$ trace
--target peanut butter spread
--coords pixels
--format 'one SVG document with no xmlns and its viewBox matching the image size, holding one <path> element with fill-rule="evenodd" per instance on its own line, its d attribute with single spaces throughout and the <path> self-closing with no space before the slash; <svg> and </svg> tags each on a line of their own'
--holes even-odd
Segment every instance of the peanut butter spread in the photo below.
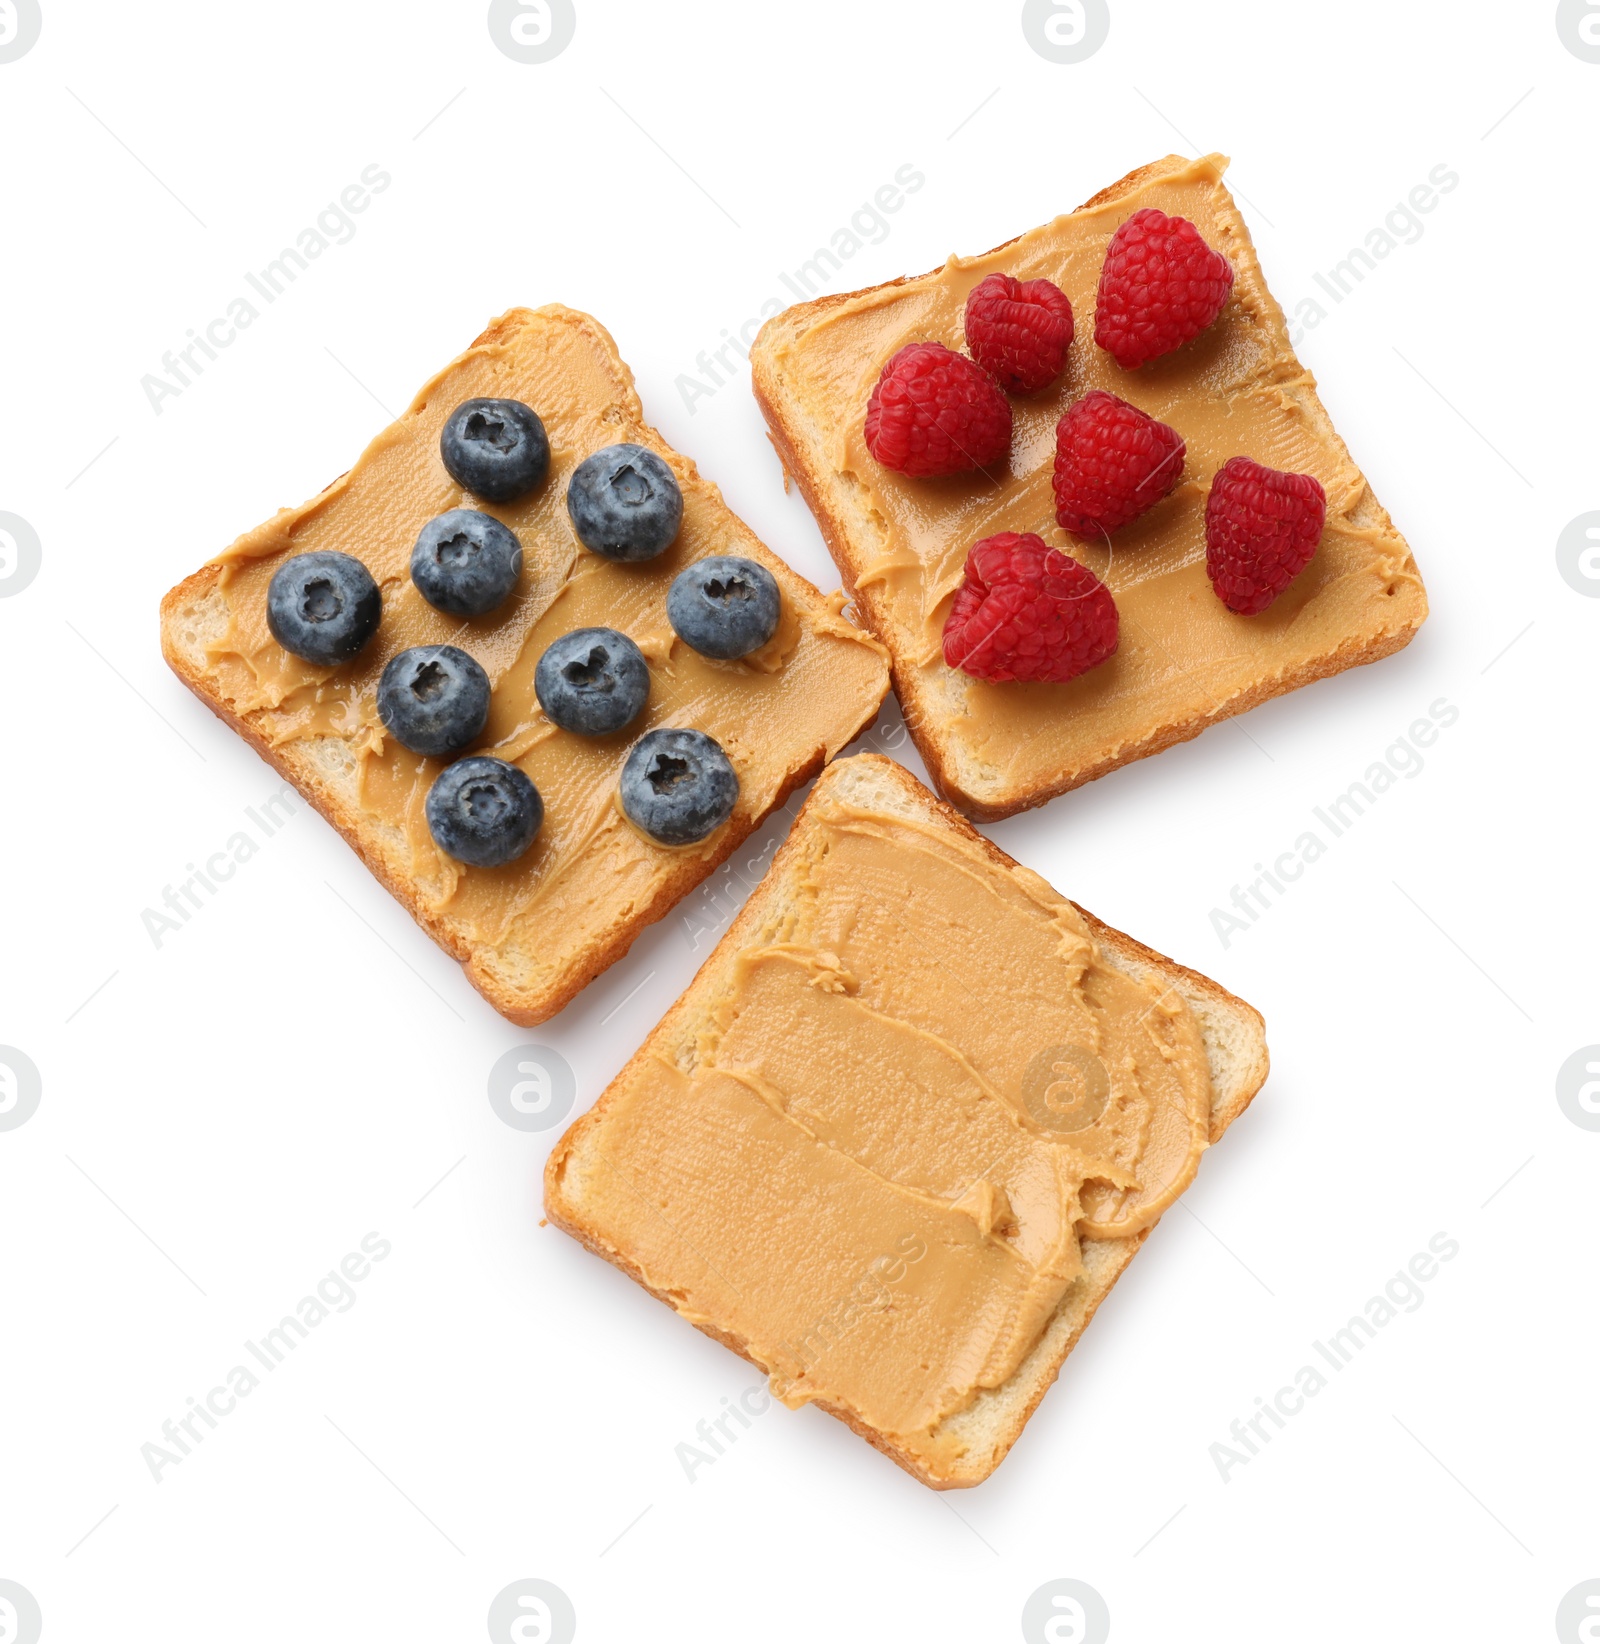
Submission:
<svg viewBox="0 0 1600 1644">
<path fill-rule="evenodd" d="M 338 740 L 355 765 L 355 804 L 397 876 L 458 948 L 494 950 L 496 969 L 522 989 L 537 988 L 555 964 L 628 923 L 689 854 L 712 864 L 726 849 L 728 832 L 748 832 L 819 752 L 831 755 L 870 721 L 887 685 L 881 648 L 757 542 L 709 483 L 644 424 L 630 375 L 599 323 L 571 309 L 512 310 L 423 388 L 406 414 L 374 440 L 351 471 L 310 503 L 287 511 L 235 542 L 217 561 L 230 616 L 226 634 L 206 648 L 215 686 L 273 748 Z M 543 830 L 526 856 L 501 869 L 467 868 L 437 850 L 426 824 L 423 800 L 443 764 L 414 754 L 387 737 L 376 710 L 376 688 L 385 663 L 402 649 L 445 641 L 463 648 L 483 665 L 494 688 L 488 727 L 474 750 L 517 763 L 530 775 L 546 804 Z M 735 818 L 701 844 L 674 851 L 652 842 L 628 823 L 616 799 L 619 768 L 633 741 L 657 726 L 697 727 L 721 742 L 741 781 Z M 565 513 L 567 481 L 580 460 L 623 440 L 652 446 L 671 464 L 685 495 L 682 529 L 673 547 L 647 564 L 616 565 L 582 548 Z M 376 638 L 351 665 L 331 670 L 302 661 L 275 643 L 266 622 L 267 585 L 286 554 L 336 549 L 363 560 L 382 589 L 384 615 Z M 545 718 L 534 695 L 534 667 L 552 639 L 586 626 L 614 627 L 635 640 L 651 665 L 648 707 L 630 727 L 610 737 L 583 738 L 558 729 Z M 516 531 L 525 551 L 523 577 L 506 605 L 484 618 L 463 623 L 428 606 L 409 579 L 410 554 L 423 524 L 456 507 L 482 508 Z M 726 552 L 757 559 L 778 577 L 784 602 L 779 629 L 764 649 L 735 663 L 706 659 L 677 640 L 665 613 L 672 579 L 693 559 Z M 438 455 L 441 424 L 463 399 L 515 397 L 539 412 L 553 448 L 549 476 L 531 495 L 505 506 L 487 504 L 455 485 Z"/>
<path fill-rule="evenodd" d="M 1081 1272 L 1080 1239 L 1127 1236 L 1148 1227 L 1191 1181 L 1210 1132 L 1212 1089 L 1199 1022 L 1179 994 L 1112 964 L 1083 916 L 1037 876 L 944 825 L 855 804 L 834 791 L 812 800 L 784 914 L 741 952 L 691 1055 L 652 1053 L 614 1087 L 593 1119 L 595 1168 L 584 1178 L 585 1217 L 687 1316 L 742 1339 L 789 1405 L 821 1399 L 922 1450 L 939 1449 L 938 1423 L 1014 1373 Z"/>
<path fill-rule="evenodd" d="M 1316 400 L 1313 379 L 1296 359 L 1239 214 L 1222 182 L 1224 158 L 1152 166 L 1132 190 L 1057 219 L 984 256 L 950 259 L 940 271 L 826 305 L 774 354 L 809 417 L 826 431 L 826 457 L 844 484 L 856 581 L 877 631 L 893 630 L 897 674 L 914 673 L 943 711 L 963 769 L 1009 791 L 1065 787 L 1173 740 L 1169 727 L 1191 727 L 1324 672 L 1335 652 L 1383 649 L 1380 638 L 1416 627 L 1427 607 L 1416 565 Z M 930 339 L 963 350 L 965 297 L 993 271 L 1054 281 L 1072 300 L 1077 330 L 1064 376 L 1036 398 L 1011 397 L 1015 435 L 1008 469 L 933 480 L 909 478 L 878 465 L 864 446 L 864 411 L 885 361 L 906 343 Z M 1090 567 L 1109 586 L 1120 612 L 1120 648 L 1110 660 L 1067 684 L 985 683 L 945 667 L 941 632 L 971 544 L 999 531 L 1033 531 Z M 1189 219 L 1236 270 L 1232 298 L 1217 323 L 1196 342 L 1137 371 L 1124 371 L 1094 343 L 1096 292 L 1108 241 L 1120 223 L 1145 206 Z M 1052 489 L 1055 426 L 1068 405 L 1095 388 L 1114 393 L 1175 428 L 1188 444 L 1184 477 L 1173 494 L 1108 542 L 1084 543 L 1056 525 Z M 1204 512 L 1211 476 L 1228 458 L 1243 454 L 1275 469 L 1315 474 L 1328 494 L 1327 528 L 1312 563 L 1263 615 L 1235 616 L 1214 595 L 1205 568 Z"/>
</svg>

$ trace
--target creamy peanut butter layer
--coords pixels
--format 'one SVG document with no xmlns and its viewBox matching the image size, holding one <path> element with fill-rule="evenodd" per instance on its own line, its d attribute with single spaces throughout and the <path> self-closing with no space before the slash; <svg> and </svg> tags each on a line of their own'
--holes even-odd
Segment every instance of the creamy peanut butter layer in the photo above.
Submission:
<svg viewBox="0 0 1600 1644">
<path fill-rule="evenodd" d="M 895 653 L 895 681 L 924 754 L 957 798 L 998 815 L 1063 790 L 1287 688 L 1399 647 L 1427 612 L 1415 561 L 1317 401 L 1314 380 L 1296 358 L 1242 220 L 1222 180 L 1223 158 L 1152 165 L 1135 184 L 979 257 L 954 257 L 932 274 L 821 303 L 792 328 L 772 321 L 771 376 L 782 381 L 780 418 L 794 414 L 821 431 L 821 451 L 832 472 L 822 498 L 830 540 L 869 620 Z M 903 344 L 930 339 L 963 350 L 965 296 L 993 271 L 1054 281 L 1072 300 L 1076 333 L 1063 377 L 1037 397 L 1011 396 L 1015 434 L 1008 468 L 939 479 L 912 479 L 878 465 L 864 445 L 864 408 L 883 365 Z M 1121 617 L 1120 649 L 1110 660 L 1067 684 L 980 682 L 945 666 L 941 634 L 971 544 L 998 531 L 1033 531 L 1087 565 L 1110 587 Z M 1215 325 L 1191 345 L 1135 371 L 1125 371 L 1093 342 L 1097 285 L 1109 240 L 1120 223 L 1147 206 L 1190 219 L 1236 271 L 1232 297 Z M 1057 526 L 1051 489 L 1056 424 L 1069 405 L 1096 388 L 1114 393 L 1176 429 L 1188 445 L 1184 475 L 1175 492 L 1109 541 L 1085 543 Z M 1310 565 L 1264 614 L 1244 618 L 1223 607 L 1205 573 L 1204 511 L 1212 474 L 1233 455 L 1318 478 L 1328 495 L 1326 532 Z"/>
<path fill-rule="evenodd" d="M 630 376 L 604 330 L 586 315 L 554 307 L 511 311 L 421 390 L 408 412 L 373 441 L 349 472 L 306 506 L 285 510 L 218 556 L 227 627 L 206 646 L 207 688 L 273 749 L 337 745 L 337 758 L 355 763 L 357 821 L 421 912 L 461 955 L 484 953 L 513 989 L 532 994 L 587 944 L 609 941 L 681 871 L 686 854 L 712 862 L 767 812 L 806 767 L 835 752 L 870 720 L 887 685 L 882 650 L 814 589 L 764 549 L 711 485 L 644 424 Z M 447 642 L 466 650 L 487 670 L 493 690 L 488 728 L 473 749 L 520 765 L 544 798 L 544 828 L 526 856 L 501 869 L 466 868 L 437 849 L 426 825 L 423 800 L 444 763 L 416 755 L 386 736 L 375 705 L 383 666 L 403 648 Z M 616 801 L 619 767 L 636 738 L 656 726 L 695 727 L 720 741 L 741 781 L 735 818 L 698 846 L 675 850 L 654 843 L 629 824 Z M 577 464 L 601 448 L 627 440 L 651 446 L 670 463 L 684 493 L 683 525 L 676 543 L 648 564 L 612 564 L 580 546 L 565 512 L 566 483 Z M 383 619 L 376 638 L 351 665 L 321 669 L 288 653 L 271 638 L 266 619 L 267 585 L 287 555 L 331 548 L 363 560 L 383 592 Z M 646 710 L 622 733 L 591 739 L 559 730 L 542 714 L 533 689 L 535 665 L 552 639 L 586 626 L 615 627 L 637 643 L 650 664 L 651 690 Z M 426 604 L 409 579 L 410 553 L 425 522 L 455 507 L 480 508 L 511 527 L 524 545 L 524 573 L 508 603 L 487 617 L 463 623 Z M 784 606 L 777 634 L 760 652 L 731 663 L 691 652 L 669 626 L 665 601 L 670 582 L 693 559 L 728 552 L 758 559 L 779 579 Z M 499 507 L 461 490 L 439 459 L 440 426 L 464 399 L 507 396 L 528 403 L 543 419 L 552 449 L 549 477 L 528 497 Z"/>
<path fill-rule="evenodd" d="M 937 1450 L 934 1428 L 1015 1373 L 1082 1272 L 1080 1241 L 1134 1234 L 1150 1226 L 1191 1181 L 1211 1132 L 1213 1093 L 1202 1029 L 1188 1004 L 1171 988 L 1110 963 L 1084 916 L 1036 875 L 944 827 L 821 794 L 809 805 L 796 893 L 758 943 L 739 952 L 730 986 L 702 1030 L 689 1065 L 648 1051 L 587 1119 L 584 1221 L 686 1316 L 742 1341 L 789 1405 L 820 1399 L 915 1450 Z"/>
</svg>

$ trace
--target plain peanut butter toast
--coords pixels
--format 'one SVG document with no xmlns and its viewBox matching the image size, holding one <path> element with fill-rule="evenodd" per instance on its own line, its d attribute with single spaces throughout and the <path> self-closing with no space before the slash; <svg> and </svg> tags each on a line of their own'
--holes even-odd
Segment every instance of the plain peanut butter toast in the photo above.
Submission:
<svg viewBox="0 0 1600 1644">
<path fill-rule="evenodd" d="M 1194 161 L 1172 156 L 1136 171 L 1080 208 L 978 257 L 954 257 L 932 273 L 794 306 L 765 324 L 752 351 L 753 385 L 779 456 L 813 511 L 863 621 L 890 649 L 894 685 L 919 749 L 941 792 L 970 816 L 992 821 L 1028 808 L 1289 690 L 1403 648 L 1426 616 L 1427 601 L 1414 558 L 1331 423 L 1266 281 L 1216 155 Z"/>
<path fill-rule="evenodd" d="M 645 423 L 631 374 L 607 331 L 589 315 L 556 306 L 510 310 L 422 388 L 409 408 L 321 495 L 248 533 L 164 598 L 162 648 L 178 677 L 307 796 L 498 1010 L 526 1025 L 549 1018 L 710 872 L 791 792 L 872 721 L 888 686 L 882 648 L 759 542 L 697 470 Z"/>
<path fill-rule="evenodd" d="M 1100 923 L 986 840 L 896 763 L 863 754 L 827 766 L 766 876 L 692 983 L 593 1108 L 569 1129 L 546 1165 L 548 1218 L 764 1372 L 785 1404 L 817 1403 L 932 1488 L 968 1487 L 985 1479 L 1005 1456 L 1097 1308 L 1160 1216 L 1192 1181 L 1203 1152 L 1251 1102 L 1269 1065 L 1260 1015 L 1216 985 Z"/>
</svg>

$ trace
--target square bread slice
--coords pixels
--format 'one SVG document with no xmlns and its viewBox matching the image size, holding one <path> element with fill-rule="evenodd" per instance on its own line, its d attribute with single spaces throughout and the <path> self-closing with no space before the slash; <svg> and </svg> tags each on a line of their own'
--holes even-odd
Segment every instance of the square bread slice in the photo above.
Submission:
<svg viewBox="0 0 1600 1644">
<path fill-rule="evenodd" d="M 588 1113 L 573 1123 L 546 1164 L 547 1218 L 770 1376 L 785 1403 L 817 1402 L 924 1483 L 940 1489 L 977 1485 L 1000 1463 L 1159 1213 L 1184 1189 L 1203 1151 L 1244 1111 L 1268 1073 L 1263 1021 L 1250 1006 L 1057 897 L 895 762 L 866 753 L 827 766 L 762 882 L 689 987 Z"/>
<path fill-rule="evenodd" d="M 753 385 L 781 460 L 809 503 L 863 620 L 890 648 L 894 685 L 919 750 L 942 793 L 974 819 L 995 820 L 1020 812 L 1296 687 L 1395 652 L 1409 641 L 1428 611 L 1423 585 L 1409 549 L 1348 453 L 1291 346 L 1282 312 L 1268 289 L 1245 224 L 1223 180 L 1225 158 L 1170 157 L 1134 172 L 1078 210 L 990 251 L 920 276 L 793 306 L 765 324 L 752 351 Z M 1076 326 L 1066 371 L 1035 398 L 1011 397 L 1015 426 L 1009 471 L 915 480 L 880 467 L 864 447 L 863 420 L 870 392 L 885 362 L 905 343 L 932 340 L 963 351 L 965 294 L 993 271 L 1056 282 L 1072 301 Z M 1121 646 L 1111 659 L 1067 684 L 982 682 L 945 665 L 942 629 L 971 544 L 998 531 L 1034 532 L 1089 566 L 1109 587 L 1121 612 Z M 1110 236 L 1132 213 L 1149 206 L 1189 219 L 1235 269 L 1232 297 L 1217 323 L 1194 343 L 1136 371 L 1124 371 L 1094 343 L 1096 289 Z M 1105 544 L 1086 544 L 1057 526 L 1051 489 L 1055 426 L 1066 407 L 1095 388 L 1112 392 L 1176 428 L 1187 442 L 1186 474 L 1172 495 Z M 1204 512 L 1212 474 L 1235 454 L 1318 477 L 1328 494 L 1327 528 L 1312 563 L 1263 615 L 1235 616 L 1213 593 L 1205 568 Z"/>
<path fill-rule="evenodd" d="M 710 482 L 645 423 L 631 374 L 607 331 L 591 316 L 558 305 L 508 311 L 420 390 L 406 413 L 369 444 L 352 469 L 308 503 L 280 511 L 165 596 L 160 613 L 163 653 L 182 681 L 275 767 L 325 816 L 498 1011 L 527 1026 L 548 1019 L 721 863 L 766 816 L 874 719 L 888 686 L 882 647 L 842 617 L 843 594 L 825 598 L 759 542 Z M 442 766 L 386 739 L 375 705 L 383 665 L 402 648 L 449 642 L 482 663 L 494 687 L 488 725 L 474 750 L 519 764 L 538 787 L 546 809 L 541 833 L 524 857 L 500 869 L 467 868 L 436 849 L 422 805 Z M 628 824 L 615 800 L 620 767 L 637 736 L 659 726 L 700 728 L 720 740 L 741 781 L 733 817 L 697 847 L 663 848 Z M 624 441 L 651 447 L 672 467 L 684 494 L 683 524 L 675 544 L 649 563 L 617 565 L 581 547 L 566 516 L 565 495 L 572 470 L 593 452 Z M 343 669 L 312 668 L 274 642 L 264 620 L 268 583 L 287 556 L 331 548 L 365 562 L 384 595 L 383 623 L 365 650 Z M 635 723 L 610 737 L 577 738 L 545 720 L 533 691 L 534 666 L 552 639 L 590 625 L 616 628 L 635 640 L 651 665 L 651 698 Z M 780 583 L 784 613 L 769 645 L 739 662 L 713 662 L 685 648 L 668 623 L 664 601 L 673 578 L 693 560 L 713 554 L 739 554 L 763 564 Z M 525 550 L 522 578 L 504 607 L 464 623 L 424 603 L 409 577 L 410 552 L 424 523 L 456 507 L 480 507 L 515 530 Z M 481 503 L 452 481 L 438 454 L 442 423 L 465 399 L 518 398 L 541 414 L 552 449 L 549 477 L 529 496 L 501 507 Z"/>
</svg>

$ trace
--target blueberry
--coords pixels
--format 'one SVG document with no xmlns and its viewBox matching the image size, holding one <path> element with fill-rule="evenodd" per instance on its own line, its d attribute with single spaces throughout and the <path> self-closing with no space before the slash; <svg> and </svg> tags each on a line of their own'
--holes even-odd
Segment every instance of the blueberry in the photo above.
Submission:
<svg viewBox="0 0 1600 1644">
<path fill-rule="evenodd" d="M 584 735 L 598 736 L 617 731 L 634 721 L 649 695 L 650 677 L 646 660 L 632 640 L 610 628 L 594 627 L 576 630 L 554 641 L 541 656 L 535 671 L 535 692 L 547 717 L 561 729 Z"/>
<path fill-rule="evenodd" d="M 435 518 L 424 527 L 413 550 L 410 567 L 412 579 L 419 592 L 434 607 L 450 615 L 465 618 L 484 616 L 499 607 L 513 590 L 523 568 L 523 552 L 519 539 L 507 526 L 485 513 L 457 508 Z"/>
<path fill-rule="evenodd" d="M 647 733 L 634 745 L 624 764 L 620 780 L 621 807 L 632 822 L 657 842 L 669 845 L 691 844 L 705 838 L 729 818 L 739 795 L 739 780 L 718 741 L 698 730 L 662 728 Z"/>
<path fill-rule="evenodd" d="M 682 494 L 675 476 L 662 458 L 640 445 L 623 443 L 608 447 L 587 458 L 573 473 L 567 492 L 567 508 L 578 538 L 595 553 L 613 561 L 638 562 L 656 557 L 677 538 L 682 518 Z"/>
<path fill-rule="evenodd" d="M 425 808 L 429 830 L 437 846 L 450 856 L 473 867 L 499 867 L 519 858 L 533 842 L 543 821 L 544 805 L 535 785 L 520 768 L 489 756 L 474 756 L 458 760 L 441 772 L 428 793 Z"/>
<path fill-rule="evenodd" d="M 398 652 L 385 667 L 378 688 L 377 705 L 381 721 L 392 736 L 410 750 L 427 757 L 442 758 L 456 754 L 479 738 L 488 718 L 491 688 L 487 674 L 471 656 L 452 645 L 429 645 Z"/>
<path fill-rule="evenodd" d="M 767 643 L 776 631 L 781 609 L 781 597 L 777 581 L 764 567 L 749 559 L 733 556 L 712 556 L 694 563 L 674 578 L 666 600 L 667 615 L 678 636 L 694 650 L 715 660 L 739 659 Z"/>
<path fill-rule="evenodd" d="M 542 482 L 548 471 L 550 456 L 549 442 L 541 418 L 529 407 L 515 399 L 471 399 L 458 406 L 444 424 L 440 441 L 441 456 L 448 473 L 462 487 L 491 502 L 505 503 L 522 496 Z"/>
<path fill-rule="evenodd" d="M 314 664 L 333 667 L 352 658 L 362 650 L 379 627 L 382 611 L 381 592 L 361 561 L 337 551 L 316 551 L 290 558 L 274 573 L 268 589 L 267 612 L 270 633 L 286 650 Z"/>
</svg>

